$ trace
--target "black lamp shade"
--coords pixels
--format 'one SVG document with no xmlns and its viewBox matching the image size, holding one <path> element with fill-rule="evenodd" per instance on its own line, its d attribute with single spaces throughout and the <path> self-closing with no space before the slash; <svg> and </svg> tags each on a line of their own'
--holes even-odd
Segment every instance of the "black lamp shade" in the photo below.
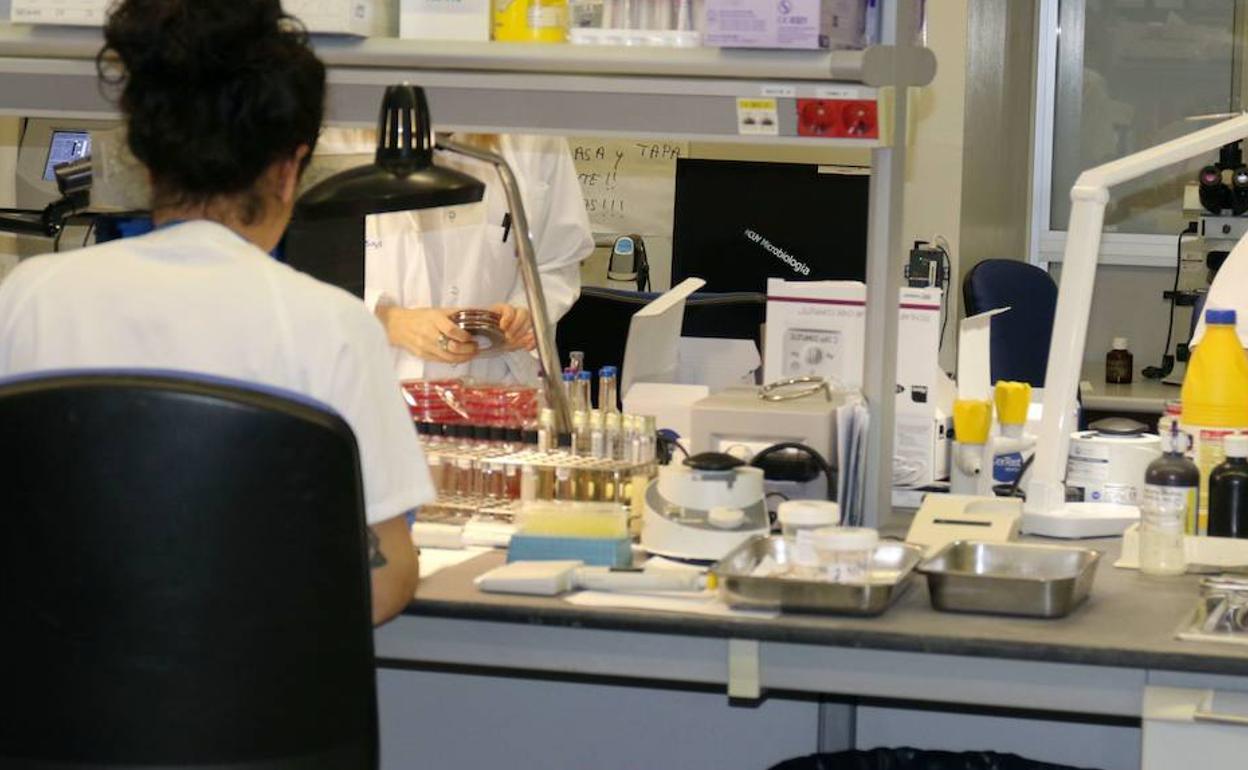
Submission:
<svg viewBox="0 0 1248 770">
<path fill-rule="evenodd" d="M 434 141 L 428 106 L 423 89 L 408 85 L 387 87 L 378 125 L 378 146 L 374 164 L 344 171 L 324 180 L 302 195 L 295 208 L 295 218 L 304 221 L 362 217 L 373 214 L 465 204 L 481 201 L 484 195 L 484 184 L 475 177 L 456 170 L 435 165 L 433 159 Z"/>
</svg>

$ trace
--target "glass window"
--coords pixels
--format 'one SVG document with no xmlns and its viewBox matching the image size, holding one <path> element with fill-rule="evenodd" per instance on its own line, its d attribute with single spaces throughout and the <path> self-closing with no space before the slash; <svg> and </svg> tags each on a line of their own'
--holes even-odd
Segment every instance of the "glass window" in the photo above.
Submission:
<svg viewBox="0 0 1248 770">
<path fill-rule="evenodd" d="M 1070 210 L 1069 192 L 1080 171 L 1196 130 L 1209 122 L 1193 122 L 1188 118 L 1239 110 L 1239 53 L 1236 49 L 1236 23 L 1248 8 L 1234 0 L 1060 0 L 1054 126 L 1050 229 L 1066 231 Z M 1105 219 L 1105 232 L 1172 234 L 1181 230 L 1183 189 L 1201 167 L 1217 158 L 1213 155 L 1160 171 L 1115 189 Z"/>
</svg>

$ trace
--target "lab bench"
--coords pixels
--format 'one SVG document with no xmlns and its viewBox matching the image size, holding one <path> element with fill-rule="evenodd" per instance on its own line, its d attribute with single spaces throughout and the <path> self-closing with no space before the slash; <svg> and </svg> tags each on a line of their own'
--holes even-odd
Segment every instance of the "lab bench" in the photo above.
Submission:
<svg viewBox="0 0 1248 770">
<path fill-rule="evenodd" d="M 383 746 L 387 743 L 386 710 L 402 708 L 403 694 L 384 681 L 387 671 L 433 671 L 451 677 L 441 682 L 453 688 L 457 671 L 470 678 L 479 698 L 517 678 L 624 682 L 648 692 L 656 710 L 674 689 L 692 688 L 747 701 L 774 693 L 828 694 L 838 698 L 933 703 L 948 710 L 1001 709 L 1077 722 L 1142 725 L 1142 769 L 1176 768 L 1172 761 L 1199 748 L 1210 769 L 1236 766 L 1248 748 L 1248 712 L 1232 701 L 1248 692 L 1248 646 L 1176 641 L 1175 632 L 1192 614 L 1198 595 L 1198 578 L 1156 579 L 1114 568 L 1119 541 L 1092 541 L 1104 557 L 1089 601 L 1065 619 L 1043 620 L 938 613 L 931 609 L 921 576 L 883 616 L 868 618 L 784 615 L 776 617 L 713 616 L 577 606 L 558 599 L 484 594 L 475 589 L 472 578 L 503 561 L 502 553 L 488 553 L 425 579 L 405 614 L 376 632 L 377 653 L 383 679 Z M 1220 765 L 1218 745 L 1235 760 Z M 533 709 L 559 708 L 548 702 Z"/>
</svg>

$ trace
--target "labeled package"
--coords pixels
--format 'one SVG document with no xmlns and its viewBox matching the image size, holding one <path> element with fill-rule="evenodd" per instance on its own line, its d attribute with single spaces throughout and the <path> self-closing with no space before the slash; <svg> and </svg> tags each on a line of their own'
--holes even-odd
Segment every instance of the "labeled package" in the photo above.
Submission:
<svg viewBox="0 0 1248 770">
<path fill-rule="evenodd" d="M 703 38 L 706 45 L 723 47 L 799 49 L 854 49 L 866 47 L 868 0 L 786 0 L 782 3 L 771 0 L 705 0 Z"/>
<path fill-rule="evenodd" d="M 490 0 L 401 0 L 400 11 L 400 37 L 407 39 L 476 41 L 490 41 L 492 12 Z"/>
</svg>

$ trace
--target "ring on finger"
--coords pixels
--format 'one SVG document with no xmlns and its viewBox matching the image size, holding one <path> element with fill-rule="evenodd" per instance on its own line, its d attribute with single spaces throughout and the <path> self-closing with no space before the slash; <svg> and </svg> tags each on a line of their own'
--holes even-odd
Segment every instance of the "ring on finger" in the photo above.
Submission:
<svg viewBox="0 0 1248 770">
<path fill-rule="evenodd" d="M 452 340 L 446 334 L 440 334 L 440 335 L 437 341 L 437 345 L 443 352 L 449 352 Z"/>
</svg>

